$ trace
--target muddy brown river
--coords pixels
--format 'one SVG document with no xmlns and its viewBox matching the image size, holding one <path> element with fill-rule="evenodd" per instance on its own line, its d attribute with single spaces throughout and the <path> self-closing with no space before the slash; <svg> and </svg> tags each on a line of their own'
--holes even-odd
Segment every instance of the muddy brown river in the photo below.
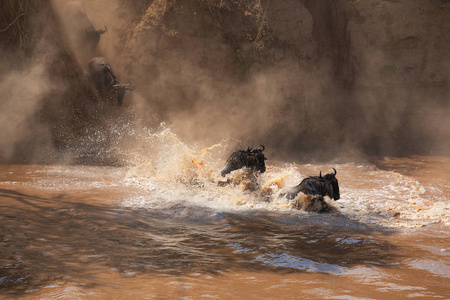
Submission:
<svg viewBox="0 0 450 300">
<path fill-rule="evenodd" d="M 249 182 L 243 177 L 230 186 L 217 186 L 217 167 L 210 156 L 215 150 L 211 148 L 195 151 L 187 148 L 180 157 L 136 160 L 128 167 L 97 167 L 62 165 L 0 165 L 0 298 L 47 299 L 369 299 L 450 299 L 450 157 L 418 156 L 403 158 L 388 158 L 348 163 L 298 165 L 293 163 L 268 164 L 267 172 L 253 179 L 256 189 L 248 189 Z M 331 203 L 335 209 L 333 213 L 321 214 L 296 210 L 289 201 L 278 197 L 281 188 L 296 185 L 304 176 L 330 171 L 333 167 L 337 169 L 342 199 Z"/>
</svg>

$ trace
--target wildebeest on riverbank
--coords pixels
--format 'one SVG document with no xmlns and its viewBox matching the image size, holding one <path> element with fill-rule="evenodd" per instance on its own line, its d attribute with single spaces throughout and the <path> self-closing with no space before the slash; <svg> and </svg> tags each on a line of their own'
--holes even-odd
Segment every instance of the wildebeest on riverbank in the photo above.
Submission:
<svg viewBox="0 0 450 300">
<path fill-rule="evenodd" d="M 105 25 L 103 29 L 96 30 L 93 24 L 82 7 L 81 3 L 77 1 L 70 1 L 64 4 L 59 2 L 60 10 L 60 18 L 64 28 L 66 40 L 68 41 L 71 49 L 76 56 L 81 59 L 83 64 L 96 55 L 96 50 L 100 40 L 101 35 L 108 31 Z"/>
<path fill-rule="evenodd" d="M 128 84 L 120 84 L 120 83 L 113 72 L 111 66 L 107 63 L 105 59 L 101 57 L 95 57 L 89 62 L 88 67 L 88 71 L 91 79 L 100 96 L 106 100 L 110 99 L 117 100 L 118 105 L 121 107 L 126 90 L 133 90 L 130 88 L 131 82 Z"/>
</svg>

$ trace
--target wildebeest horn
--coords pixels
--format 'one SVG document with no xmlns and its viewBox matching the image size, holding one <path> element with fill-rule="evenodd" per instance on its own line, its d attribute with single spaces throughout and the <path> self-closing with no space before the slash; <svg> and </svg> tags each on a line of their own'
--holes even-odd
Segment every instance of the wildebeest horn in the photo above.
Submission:
<svg viewBox="0 0 450 300">
<path fill-rule="evenodd" d="M 132 88 L 128 87 L 131 85 L 131 81 L 130 79 L 128 84 L 123 84 L 122 86 L 123 88 L 128 90 L 132 90 Z"/>
<path fill-rule="evenodd" d="M 115 84 L 113 85 L 113 89 L 111 90 L 114 90 L 118 88 L 122 88 L 128 90 L 134 90 L 128 86 L 132 85 L 131 84 L 131 82 L 130 79 L 128 84 L 119 84 L 121 83 Z"/>
<path fill-rule="evenodd" d="M 122 84 L 117 84 L 113 85 L 113 88 L 111 90 L 113 91 L 120 88 L 124 88 Z"/>
<path fill-rule="evenodd" d="M 107 32 L 107 28 L 104 24 L 104 28 L 106 29 L 102 30 L 101 30 L 96 31 L 100 34 L 105 34 L 103 33 Z"/>
<path fill-rule="evenodd" d="M 320 170 L 319 178 L 322 178 L 321 172 Z"/>
<path fill-rule="evenodd" d="M 265 150 L 265 149 L 264 145 L 261 145 L 262 149 L 261 152 Z"/>
<path fill-rule="evenodd" d="M 337 173 L 336 169 L 334 168 L 333 167 L 334 173 L 335 176 Z"/>
</svg>

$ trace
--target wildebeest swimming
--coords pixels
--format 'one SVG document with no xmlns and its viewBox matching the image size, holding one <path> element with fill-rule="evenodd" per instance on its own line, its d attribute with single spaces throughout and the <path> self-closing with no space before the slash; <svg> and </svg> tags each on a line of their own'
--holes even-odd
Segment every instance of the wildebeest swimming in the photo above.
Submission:
<svg viewBox="0 0 450 300">
<path fill-rule="evenodd" d="M 285 197 L 289 199 L 293 199 L 301 192 L 306 195 L 318 195 L 323 197 L 328 196 L 333 199 L 336 200 L 340 199 L 339 188 L 338 181 L 336 177 L 337 172 L 333 167 L 334 173 L 325 174 L 322 178 L 321 171 L 319 176 L 311 176 L 306 178 L 302 180 L 300 184 L 285 191 L 280 194 L 280 197 L 287 196 Z"/>
<path fill-rule="evenodd" d="M 95 87 L 99 93 L 102 98 L 107 99 L 112 99 L 117 100 L 118 105 L 121 106 L 122 104 L 126 89 L 127 90 L 133 90 L 130 88 L 131 82 L 128 84 L 120 84 L 113 72 L 111 66 L 107 63 L 105 59 L 101 57 L 96 57 L 91 60 L 88 65 L 88 71 L 92 81 Z"/>
<path fill-rule="evenodd" d="M 294 208 L 310 212 L 325 213 L 334 211 L 334 208 L 330 205 L 324 200 L 323 196 L 317 195 L 302 195 L 302 197 L 297 197 L 293 203 Z"/>
<path fill-rule="evenodd" d="M 249 168 L 262 173 L 266 172 L 265 163 L 266 158 L 262 152 L 266 149 L 263 145 L 260 146 L 263 148 L 255 148 L 251 149 L 248 146 L 247 150 L 238 150 L 233 152 L 227 160 L 224 167 L 221 172 L 221 174 L 223 177 L 235 170 L 243 168 Z"/>
</svg>

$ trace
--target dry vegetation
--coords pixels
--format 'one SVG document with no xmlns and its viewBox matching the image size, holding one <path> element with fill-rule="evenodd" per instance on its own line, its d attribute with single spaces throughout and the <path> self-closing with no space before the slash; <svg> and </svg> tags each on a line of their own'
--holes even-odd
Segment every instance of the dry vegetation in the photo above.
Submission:
<svg viewBox="0 0 450 300">
<path fill-rule="evenodd" d="M 26 14 L 31 13 L 32 9 L 29 1 L 19 0 L 5 0 L 0 3 L 1 18 L 1 22 L 2 28 L 0 31 L 2 33 L 4 41 L 10 41 L 17 46 L 19 50 L 23 50 L 29 45 L 29 41 L 30 35 L 29 27 L 26 22 Z"/>
</svg>

